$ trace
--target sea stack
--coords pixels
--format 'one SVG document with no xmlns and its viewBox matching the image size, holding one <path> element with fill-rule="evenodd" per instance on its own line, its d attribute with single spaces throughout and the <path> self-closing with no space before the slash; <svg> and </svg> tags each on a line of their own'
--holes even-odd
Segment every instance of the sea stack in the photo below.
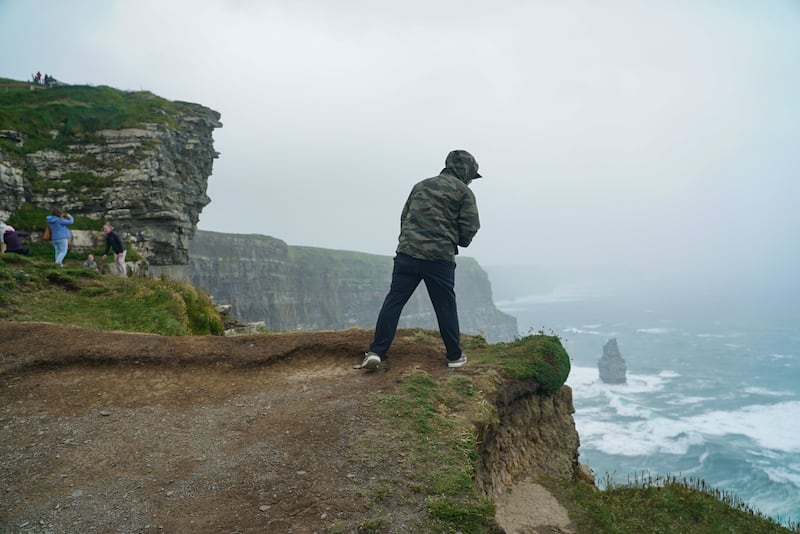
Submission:
<svg viewBox="0 0 800 534">
<path fill-rule="evenodd" d="M 621 356 L 616 339 L 612 338 L 603 346 L 603 355 L 598 361 L 598 366 L 600 379 L 605 383 L 610 384 L 622 384 L 626 383 L 626 365 L 625 361 Z"/>
</svg>

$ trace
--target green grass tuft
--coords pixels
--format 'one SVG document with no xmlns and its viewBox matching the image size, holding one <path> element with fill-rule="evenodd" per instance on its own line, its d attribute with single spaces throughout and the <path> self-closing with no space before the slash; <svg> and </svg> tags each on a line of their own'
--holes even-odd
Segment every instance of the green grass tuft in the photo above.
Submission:
<svg viewBox="0 0 800 534">
<path fill-rule="evenodd" d="M 568 507 L 570 516 L 577 524 L 579 532 L 588 532 L 626 534 L 638 534 L 642 532 L 657 532 L 669 534 L 698 533 L 785 534 L 800 533 L 800 525 L 793 523 L 783 526 L 748 506 L 739 498 L 730 493 L 714 489 L 701 480 L 681 478 L 674 476 L 656 476 L 642 474 L 623 484 L 613 483 L 608 475 L 605 484 L 606 490 L 600 491 L 584 483 L 550 479 L 542 482 Z"/>
<path fill-rule="evenodd" d="M 38 206 L 30 203 L 24 203 L 17 211 L 13 213 L 6 222 L 19 230 L 25 229 L 26 231 L 37 232 L 43 231 L 47 224 L 45 218 L 50 214 L 51 208 Z M 101 219 L 95 219 L 80 215 L 73 214 L 74 220 L 74 224 L 70 226 L 71 229 L 100 231 L 105 221 Z M 41 243 L 42 247 L 51 247 L 46 243 Z"/>
<path fill-rule="evenodd" d="M 489 356 L 479 359 L 483 363 L 498 366 L 504 373 L 513 378 L 521 380 L 534 379 L 541 385 L 543 393 L 551 393 L 556 391 L 565 383 L 571 368 L 569 358 L 558 337 L 553 335 L 545 335 L 540 333 L 527 336 L 509 343 L 501 343 L 491 346 L 488 352 Z"/>
<path fill-rule="evenodd" d="M 68 146 L 79 142 L 100 142 L 94 132 L 105 129 L 117 129 L 142 126 L 147 123 L 164 124 L 171 128 L 176 126 L 174 117 L 186 104 L 179 102 L 172 102 L 145 91 L 121 91 L 110 87 L 78 85 L 53 87 L 45 90 L 31 91 L 28 86 L 20 82 L 20 87 L 9 87 L 0 92 L 0 123 L 6 129 L 20 131 L 26 140 L 21 147 L 3 138 L 0 143 L 3 152 L 20 157 L 47 148 L 63 151 Z"/>
<path fill-rule="evenodd" d="M 3 254 L 0 258 L 0 286 L 3 290 L 0 296 L 0 320 L 42 321 L 105 330 L 114 330 L 172 335 L 224 335 L 224 329 L 221 319 L 209 297 L 189 284 L 165 279 L 141 278 L 122 278 L 115 275 L 105 275 L 79 267 L 81 259 L 66 260 L 64 269 L 53 265 L 51 249 L 45 258 L 27 257 L 14 254 Z"/>
</svg>

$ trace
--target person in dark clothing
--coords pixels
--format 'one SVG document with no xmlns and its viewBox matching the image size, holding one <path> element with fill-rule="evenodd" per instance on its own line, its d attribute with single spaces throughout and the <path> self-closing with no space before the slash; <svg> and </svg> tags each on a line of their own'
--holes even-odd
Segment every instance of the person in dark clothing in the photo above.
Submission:
<svg viewBox="0 0 800 534">
<path fill-rule="evenodd" d="M 6 253 L 16 253 L 24 255 L 29 255 L 30 251 L 29 247 L 22 244 L 21 239 L 29 236 L 29 232 L 17 231 L 11 226 L 7 225 L 3 234 L 3 240 L 6 245 Z"/>
<path fill-rule="evenodd" d="M 454 150 L 446 157 L 446 165 L 439 175 L 419 182 L 413 188 L 402 211 L 399 241 L 394 262 L 391 285 L 378 316 L 373 341 L 361 364 L 355 368 L 376 369 L 385 358 L 395 336 L 402 309 L 420 283 L 424 281 L 437 318 L 440 334 L 444 342 L 448 367 L 461 367 L 467 360 L 460 347 L 460 333 L 454 288 L 456 263 L 455 258 L 459 247 L 468 247 L 480 227 L 478 211 L 474 195 L 468 186 L 475 178 L 481 178 L 477 163 L 471 154 L 463 150 Z"/>
<path fill-rule="evenodd" d="M 103 227 L 103 231 L 106 236 L 105 251 L 102 257 L 105 260 L 108 254 L 110 248 L 113 250 L 115 258 L 114 269 L 115 274 L 123 277 L 127 276 L 125 260 L 126 254 L 126 248 L 122 240 L 117 233 L 113 231 L 113 227 L 109 224 L 105 224 Z"/>
</svg>

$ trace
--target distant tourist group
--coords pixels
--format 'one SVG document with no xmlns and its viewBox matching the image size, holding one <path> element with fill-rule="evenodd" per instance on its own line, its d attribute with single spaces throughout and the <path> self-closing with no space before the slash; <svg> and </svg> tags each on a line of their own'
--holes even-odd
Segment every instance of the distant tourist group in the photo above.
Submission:
<svg viewBox="0 0 800 534">
<path fill-rule="evenodd" d="M 43 242 L 49 242 L 53 246 L 55 263 L 60 267 L 64 267 L 64 260 L 69 251 L 72 234 L 69 228 L 74 222 L 73 216 L 58 209 L 53 209 L 50 215 L 46 216 L 46 224 L 45 229 L 41 237 Z M 111 224 L 105 223 L 102 230 L 105 235 L 105 249 L 101 259 L 106 259 L 110 251 L 113 251 L 114 262 L 110 269 L 112 273 L 123 277 L 127 277 L 126 255 L 127 249 L 123 240 L 114 230 Z M 13 253 L 25 255 L 29 255 L 31 251 L 27 245 L 23 244 L 22 239 L 30 236 L 29 232 L 21 231 L 0 220 L 0 253 Z M 93 254 L 89 254 L 83 264 L 84 269 L 100 270 Z"/>
<path fill-rule="evenodd" d="M 57 81 L 54 77 L 47 74 L 43 76 L 40 71 L 37 71 L 36 74 L 32 75 L 32 82 L 38 85 L 41 85 L 45 87 L 49 87 L 52 84 Z"/>
<path fill-rule="evenodd" d="M 54 208 L 46 218 L 47 226 L 45 233 L 45 240 L 49 240 L 54 247 L 55 255 L 55 263 L 63 268 L 63 261 L 68 251 L 68 245 L 71 233 L 68 227 L 74 223 L 74 218 L 69 214 Z M 109 250 L 113 250 L 114 258 L 113 273 L 123 277 L 127 276 L 126 260 L 126 247 L 120 236 L 114 231 L 112 225 L 107 223 L 102 227 L 105 235 L 105 250 L 102 258 L 106 259 Z M 84 267 L 94 269 L 98 267 L 91 254 L 84 263 Z"/>
</svg>

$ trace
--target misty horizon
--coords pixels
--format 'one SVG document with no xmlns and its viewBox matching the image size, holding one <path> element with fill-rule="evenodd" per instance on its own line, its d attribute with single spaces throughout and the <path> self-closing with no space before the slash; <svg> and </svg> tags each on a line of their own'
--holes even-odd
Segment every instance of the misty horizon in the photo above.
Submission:
<svg viewBox="0 0 800 534">
<path fill-rule="evenodd" d="M 463 148 L 475 155 L 484 178 L 472 183 L 483 224 L 470 247 L 460 252 L 484 265 L 531 265 L 560 280 L 666 281 L 703 286 L 702 282 L 797 293 L 800 251 L 797 246 L 800 153 L 795 146 L 800 134 L 800 72 L 795 67 L 800 46 L 800 6 L 792 1 L 773 0 L 757 5 L 715 2 L 645 4 L 631 0 L 571 3 L 510 1 L 495 5 L 450 2 L 389 4 L 225 1 L 207 3 L 33 0 L 0 2 L 0 46 L 9 51 L 0 65 L 0 76 L 25 80 L 38 70 L 70 84 L 106 85 L 127 90 L 148 90 L 167 99 L 195 102 L 221 112 L 223 127 L 214 132 L 216 159 L 207 192 L 212 201 L 200 215 L 199 228 L 228 233 L 270 235 L 294 245 L 393 255 L 398 240 L 400 211 L 413 184 L 438 173 L 449 150 Z M 148 27 L 149 39 L 141 39 L 141 27 Z"/>
</svg>

